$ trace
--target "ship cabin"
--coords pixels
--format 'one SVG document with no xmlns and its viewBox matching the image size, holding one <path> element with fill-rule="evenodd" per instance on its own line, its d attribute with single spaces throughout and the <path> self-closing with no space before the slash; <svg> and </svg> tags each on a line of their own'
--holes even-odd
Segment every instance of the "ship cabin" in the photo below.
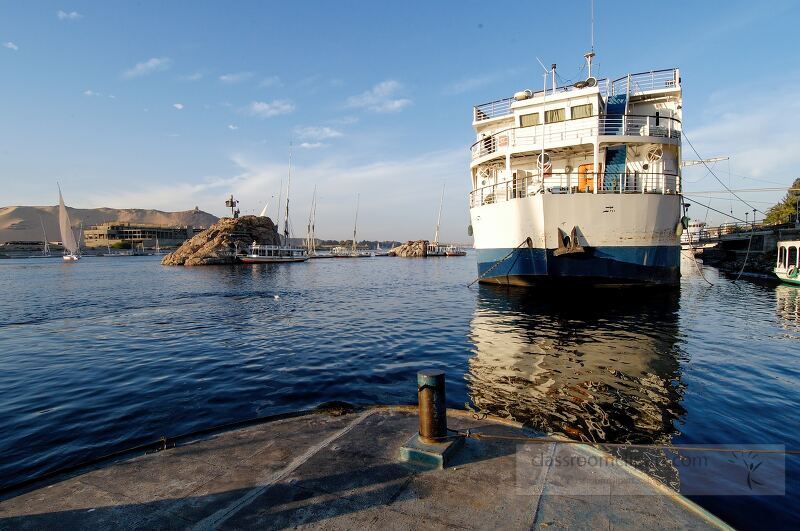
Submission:
<svg viewBox="0 0 800 531">
<path fill-rule="evenodd" d="M 680 191 L 681 129 L 681 91 L 679 69 L 669 69 L 627 75 L 614 80 L 592 78 L 570 85 L 535 92 L 528 90 L 517 92 L 514 96 L 474 107 L 473 122 L 477 138 L 471 149 L 472 192 L 470 198 L 471 207 L 530 196 L 538 193 L 561 194 L 676 194 Z"/>
</svg>

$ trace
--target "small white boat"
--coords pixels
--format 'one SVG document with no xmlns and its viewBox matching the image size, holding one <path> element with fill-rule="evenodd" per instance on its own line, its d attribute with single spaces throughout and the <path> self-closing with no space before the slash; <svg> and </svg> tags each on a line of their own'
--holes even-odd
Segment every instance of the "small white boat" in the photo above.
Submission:
<svg viewBox="0 0 800 531">
<path fill-rule="evenodd" d="M 780 280 L 789 284 L 800 285 L 800 240 L 793 241 L 778 241 L 778 256 L 776 266 L 773 271 Z"/>
<path fill-rule="evenodd" d="M 296 262 L 304 262 L 308 260 L 309 256 L 306 249 L 274 245 L 259 245 L 254 242 L 248 249 L 248 254 L 239 257 L 240 261 L 246 263 L 273 263 Z"/>
<path fill-rule="evenodd" d="M 310 258 L 307 249 L 291 247 L 289 244 L 290 240 L 289 221 L 289 198 L 291 178 L 291 148 L 290 146 L 289 159 L 289 164 L 287 182 L 287 189 L 286 208 L 285 212 L 283 245 L 259 245 L 255 240 L 248 248 L 248 254 L 238 257 L 241 262 L 246 263 L 271 263 L 304 262 Z M 266 206 L 262 213 L 266 215 Z"/>
<path fill-rule="evenodd" d="M 62 242 L 64 249 L 63 261 L 68 262 L 74 262 L 80 260 L 80 250 L 71 227 L 70 219 L 66 208 L 64 202 L 59 184 L 59 224 Z"/>
<path fill-rule="evenodd" d="M 360 193 L 357 196 L 357 201 L 355 213 L 353 237 L 351 247 L 349 248 L 342 246 L 334 247 L 331 251 L 331 255 L 336 258 L 353 258 L 374 257 L 376 253 L 368 251 L 359 251 L 357 248 L 357 223 L 360 198 Z"/>
<path fill-rule="evenodd" d="M 446 256 L 466 256 L 466 251 L 459 247 L 455 245 L 449 245 L 445 250 Z"/>
<path fill-rule="evenodd" d="M 438 214 L 434 240 L 428 243 L 426 251 L 426 256 L 463 256 L 467 253 L 455 245 L 447 245 L 439 242 L 440 224 L 445 186 L 443 185 Z"/>
</svg>

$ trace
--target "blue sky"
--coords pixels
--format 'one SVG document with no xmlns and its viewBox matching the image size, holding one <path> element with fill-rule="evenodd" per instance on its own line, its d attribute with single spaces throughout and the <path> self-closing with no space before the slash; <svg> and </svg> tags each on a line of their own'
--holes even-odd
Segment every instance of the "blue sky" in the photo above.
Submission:
<svg viewBox="0 0 800 531">
<path fill-rule="evenodd" d="M 298 2 L 85 2 L 1 1 L 0 6 L 0 204 L 56 204 L 56 180 L 60 181 L 71 207 L 130 207 L 181 210 L 196 206 L 222 216 L 227 194 L 237 194 L 244 212 L 259 211 L 271 195 L 273 214 L 281 179 L 285 178 L 289 140 L 293 137 L 295 166 L 291 194 L 296 232 L 305 224 L 313 185 L 319 188 L 318 236 L 345 238 L 351 229 L 356 193 L 361 193 L 360 237 L 402 239 L 432 236 L 442 184 L 447 183 L 442 232 L 444 239 L 466 241 L 471 106 L 542 84 L 537 56 L 546 64 L 556 62 L 563 80 L 575 79 L 589 44 L 589 0 L 554 2 Z M 734 188 L 785 187 L 799 174 L 793 128 L 800 102 L 796 96 L 800 73 L 794 39 L 800 8 L 797 2 L 685 2 L 597 0 L 595 11 L 599 77 L 677 66 L 683 71 L 685 132 L 704 157 L 730 155 L 732 162 L 715 165 L 716 173 Z M 702 167 L 684 172 L 686 192 L 722 189 Z M 743 217 L 747 207 L 719 196 L 711 205 Z M 742 194 L 763 210 L 783 193 Z M 706 210 L 692 206 L 692 215 L 704 218 Z M 686 145 L 684 157 L 695 158 Z"/>
</svg>

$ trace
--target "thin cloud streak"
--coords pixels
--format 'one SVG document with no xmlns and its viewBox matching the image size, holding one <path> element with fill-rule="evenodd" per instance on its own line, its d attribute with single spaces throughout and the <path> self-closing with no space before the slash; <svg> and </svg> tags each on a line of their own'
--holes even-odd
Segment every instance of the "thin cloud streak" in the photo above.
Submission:
<svg viewBox="0 0 800 531">
<path fill-rule="evenodd" d="M 75 11 L 67 12 L 62 10 L 58 10 L 56 15 L 59 20 L 63 20 L 74 21 L 82 19 L 83 15 Z"/>
<path fill-rule="evenodd" d="M 347 99 L 346 106 L 350 108 L 360 108 L 379 113 L 386 113 L 397 112 L 407 107 L 412 104 L 412 100 L 405 98 L 396 98 L 395 94 L 402 89 L 402 85 L 398 82 L 394 80 L 387 80 L 377 84 L 370 89 L 360 94 L 351 97 Z"/>
<path fill-rule="evenodd" d="M 149 75 L 156 72 L 168 70 L 171 66 L 172 62 L 170 58 L 166 57 L 155 58 L 155 57 L 139 63 L 134 66 L 126 70 L 122 74 L 122 78 L 127 79 L 131 79 Z"/>
<path fill-rule="evenodd" d="M 224 74 L 219 76 L 219 80 L 223 83 L 230 84 L 235 84 L 243 82 L 248 80 L 253 77 L 254 74 L 251 72 L 239 72 L 237 73 L 232 73 Z"/>
<path fill-rule="evenodd" d="M 291 113 L 295 111 L 295 106 L 291 101 L 285 100 L 275 100 L 271 102 L 253 101 L 244 111 L 251 116 L 263 118 L 268 118 Z"/>
</svg>

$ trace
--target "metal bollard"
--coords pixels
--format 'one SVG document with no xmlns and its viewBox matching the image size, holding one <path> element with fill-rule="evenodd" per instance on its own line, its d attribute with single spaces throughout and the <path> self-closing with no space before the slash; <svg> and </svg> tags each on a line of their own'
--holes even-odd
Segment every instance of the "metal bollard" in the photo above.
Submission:
<svg viewBox="0 0 800 531">
<path fill-rule="evenodd" d="M 445 391 L 445 373 L 440 370 L 424 370 L 418 372 L 419 436 L 422 441 L 428 443 L 440 442 L 447 438 L 446 404 Z"/>
</svg>

